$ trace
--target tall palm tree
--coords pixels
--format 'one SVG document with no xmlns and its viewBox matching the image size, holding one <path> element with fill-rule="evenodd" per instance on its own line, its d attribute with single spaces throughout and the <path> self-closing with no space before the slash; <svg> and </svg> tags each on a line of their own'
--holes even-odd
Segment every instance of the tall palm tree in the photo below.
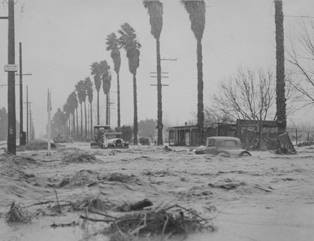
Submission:
<svg viewBox="0 0 314 241">
<path fill-rule="evenodd" d="M 134 144 L 137 145 L 138 143 L 138 126 L 137 105 L 137 86 L 136 75 L 139 64 L 140 50 L 141 46 L 136 37 L 136 34 L 134 29 L 127 23 L 126 23 L 121 26 L 121 29 L 119 30 L 120 36 L 119 41 L 121 45 L 126 51 L 127 56 L 128 60 L 129 68 L 130 73 L 133 75 L 133 88 L 134 110 L 134 121 L 133 126 Z"/>
<path fill-rule="evenodd" d="M 94 77 L 94 83 L 97 94 L 97 125 L 101 124 L 100 123 L 99 106 L 99 93 L 101 86 L 101 77 L 100 64 L 96 62 L 94 62 L 91 66 L 91 73 Z"/>
<path fill-rule="evenodd" d="M 191 23 L 191 28 L 194 34 L 197 41 L 197 62 L 198 84 L 198 98 L 197 119 L 197 123 L 200 135 L 200 142 L 203 143 L 204 141 L 204 114 L 203 91 L 203 85 L 204 87 L 203 78 L 203 73 L 202 50 L 202 39 L 205 27 L 205 16 L 206 8 L 204 0 L 182 0 L 183 5 L 184 4 L 185 8 L 189 15 Z"/>
<path fill-rule="evenodd" d="M 74 91 L 70 94 L 69 98 L 69 102 L 71 107 L 72 116 L 73 118 L 72 120 L 73 130 L 75 134 L 76 137 L 78 133 L 77 132 L 78 128 L 76 124 L 78 123 L 74 121 L 76 120 L 74 119 L 77 119 L 77 110 L 78 104 L 77 97 L 75 91 Z"/>
<path fill-rule="evenodd" d="M 285 66 L 284 31 L 284 23 L 283 4 L 283 0 L 275 0 L 275 16 L 276 38 L 276 116 L 278 128 L 279 133 L 284 133 L 286 130 L 287 122 L 286 109 L 285 86 Z"/>
<path fill-rule="evenodd" d="M 163 132 L 162 109 L 162 93 L 161 72 L 161 68 L 160 45 L 160 37 L 162 29 L 163 23 L 163 4 L 158 0 L 144 0 L 144 5 L 147 9 L 150 17 L 151 33 L 154 37 L 156 41 L 157 71 L 157 128 L 158 132 L 157 137 L 157 144 L 162 146 L 163 142 Z"/>
<path fill-rule="evenodd" d="M 82 80 L 78 82 L 75 87 L 77 92 L 78 100 L 80 105 L 81 113 L 81 138 L 83 138 L 83 102 L 85 101 L 86 97 L 86 92 L 84 84 L 84 81 Z"/>
<path fill-rule="evenodd" d="M 87 119 L 87 106 L 86 108 L 87 87 L 86 83 L 88 82 L 89 77 L 87 77 L 83 82 L 82 80 L 82 85 L 84 96 L 83 94 L 84 110 L 85 126 L 85 140 L 88 136 L 87 129 L 88 128 Z"/>
<path fill-rule="evenodd" d="M 108 66 L 107 70 L 103 73 L 103 89 L 104 93 L 106 96 L 106 125 L 110 125 L 110 98 L 111 80 L 111 74 L 109 70 L 110 67 Z"/>
<path fill-rule="evenodd" d="M 70 119 L 70 110 L 71 112 L 70 107 L 68 100 L 63 106 L 63 111 L 65 114 L 66 119 L 67 133 L 70 137 L 71 134 L 71 130 Z"/>
<path fill-rule="evenodd" d="M 108 51 L 111 51 L 111 57 L 113 61 L 114 65 L 114 70 L 116 74 L 117 78 L 117 125 L 119 129 L 121 125 L 121 121 L 120 102 L 120 78 L 119 74 L 121 65 L 121 56 L 119 48 L 119 41 L 115 33 L 111 33 L 111 34 L 107 36 L 107 43 L 106 41 Z"/>
<path fill-rule="evenodd" d="M 99 105 L 99 91 L 100 91 L 103 74 L 109 69 L 109 65 L 108 65 L 106 60 L 104 60 L 98 63 L 96 62 L 91 65 L 91 73 L 94 77 L 94 82 L 97 93 L 97 122 L 98 126 L 100 124 Z"/>
<path fill-rule="evenodd" d="M 92 108 L 93 96 L 93 86 L 92 82 L 90 78 L 87 78 L 86 81 L 86 86 L 88 99 L 90 107 L 90 132 L 92 138 L 93 128 L 93 112 Z"/>
</svg>

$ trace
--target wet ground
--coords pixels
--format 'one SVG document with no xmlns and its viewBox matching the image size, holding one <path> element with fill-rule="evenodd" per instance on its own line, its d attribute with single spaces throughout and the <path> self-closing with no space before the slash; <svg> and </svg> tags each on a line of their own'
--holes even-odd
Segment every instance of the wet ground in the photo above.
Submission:
<svg viewBox="0 0 314 241">
<path fill-rule="evenodd" d="M 45 152 L 29 152 L 19 153 L 20 158 L 13 158 L 5 156 L 0 157 L 0 210 L 1 214 L 0 233 L 1 240 L 7 241 L 50 240 L 72 241 L 83 240 L 105 240 L 103 236 L 89 237 L 95 230 L 103 228 L 93 224 L 83 225 L 79 218 L 80 212 L 73 212 L 64 205 L 61 215 L 56 213 L 54 208 L 56 200 L 55 189 L 62 204 L 75 200 L 83 202 L 85 199 L 96 198 L 103 200 L 105 208 L 109 209 L 127 202 L 132 202 L 148 198 L 156 204 L 165 203 L 176 203 L 199 210 L 203 216 L 212 218 L 217 230 L 213 233 L 189 236 L 189 240 L 234 240 L 311 240 L 314 234 L 314 147 L 301 147 L 296 155 L 286 156 L 276 155 L 269 152 L 253 152 L 253 157 L 233 158 L 217 157 L 205 155 L 195 155 L 188 149 L 179 148 L 172 151 L 166 151 L 162 148 L 150 147 L 133 147 L 127 150 L 90 150 L 88 144 L 76 143 L 54 151 L 52 156 L 47 157 Z M 4 221 L 4 213 L 8 211 L 12 201 L 28 206 L 27 210 L 36 215 L 31 224 L 8 226 Z M 79 226 L 53 229 L 49 226 L 54 223 L 68 223 L 78 220 Z M 38 202 L 50 202 L 48 205 L 30 206 Z"/>
</svg>

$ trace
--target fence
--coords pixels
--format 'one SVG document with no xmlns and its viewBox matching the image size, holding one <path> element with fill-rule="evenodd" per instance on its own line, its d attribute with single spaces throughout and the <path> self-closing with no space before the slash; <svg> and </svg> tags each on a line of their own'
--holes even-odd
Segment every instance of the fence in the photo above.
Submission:
<svg viewBox="0 0 314 241">
<path fill-rule="evenodd" d="M 289 134 L 290 138 L 293 143 L 293 144 L 297 145 L 303 143 L 305 143 L 314 142 L 314 130 L 305 129 L 299 128 L 288 128 L 287 131 Z"/>
</svg>

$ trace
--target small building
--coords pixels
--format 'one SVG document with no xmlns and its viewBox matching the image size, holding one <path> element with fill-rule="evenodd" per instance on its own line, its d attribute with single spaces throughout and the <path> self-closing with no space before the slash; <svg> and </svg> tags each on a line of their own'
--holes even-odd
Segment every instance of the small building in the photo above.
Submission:
<svg viewBox="0 0 314 241">
<path fill-rule="evenodd" d="M 205 127 L 204 132 L 205 138 L 213 136 L 225 136 L 236 137 L 240 138 L 244 147 L 249 149 L 253 148 L 254 149 L 257 145 L 261 136 L 263 145 L 268 149 L 272 149 L 276 148 L 277 144 L 277 140 L 278 132 L 277 125 L 276 121 L 262 121 L 262 122 L 255 120 L 242 120 L 238 119 L 235 123 L 218 123 L 211 127 Z M 169 145 L 174 146 L 199 146 L 200 144 L 199 131 L 197 125 L 185 125 L 183 126 L 178 126 L 172 127 L 168 129 L 169 135 Z M 262 131 L 260 134 L 260 127 L 262 127 Z"/>
<path fill-rule="evenodd" d="M 201 144 L 199 136 L 199 130 L 197 126 L 195 125 L 185 125 L 183 126 L 178 126 L 172 127 L 168 129 L 169 136 L 168 137 L 170 146 L 198 146 Z M 217 128 L 215 127 L 205 127 L 205 135 L 206 137 L 211 136 L 215 136 L 217 133 Z"/>
</svg>

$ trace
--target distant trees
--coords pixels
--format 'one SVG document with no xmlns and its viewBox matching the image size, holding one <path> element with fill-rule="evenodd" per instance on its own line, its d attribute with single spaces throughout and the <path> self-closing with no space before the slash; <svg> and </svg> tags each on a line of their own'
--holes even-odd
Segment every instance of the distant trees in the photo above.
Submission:
<svg viewBox="0 0 314 241">
<path fill-rule="evenodd" d="M 136 34 L 134 29 L 127 23 L 126 23 L 121 26 L 121 29 L 119 30 L 120 36 L 119 41 L 122 47 L 125 49 L 128 60 L 129 70 L 130 72 L 133 76 L 133 95 L 134 109 L 133 132 L 133 136 L 134 144 L 137 145 L 138 143 L 138 124 L 137 101 L 137 83 L 136 76 L 137 70 L 139 66 L 140 56 L 140 52 L 141 44 L 138 42 Z"/>
<path fill-rule="evenodd" d="M 183 5 L 184 4 L 185 8 L 189 15 L 191 23 L 191 28 L 194 34 L 197 41 L 197 73 L 198 77 L 197 78 L 198 94 L 197 123 L 200 134 L 201 143 L 205 142 L 204 137 L 204 113 L 203 90 L 204 86 L 203 79 L 202 44 L 202 40 L 205 27 L 205 18 L 206 8 L 204 0 L 182 0 Z"/>
<path fill-rule="evenodd" d="M 54 115 L 52 119 L 51 126 L 52 132 L 52 136 L 55 137 L 59 135 L 64 135 L 65 132 L 66 134 L 68 129 L 67 122 L 67 117 L 65 112 L 63 112 L 59 107 Z"/>
<path fill-rule="evenodd" d="M 139 136 L 142 137 L 146 137 L 151 139 L 149 140 L 155 140 L 156 135 L 155 131 L 156 127 L 155 129 L 157 123 L 156 120 L 152 119 L 145 119 L 147 120 L 143 120 L 139 121 Z"/>
</svg>

